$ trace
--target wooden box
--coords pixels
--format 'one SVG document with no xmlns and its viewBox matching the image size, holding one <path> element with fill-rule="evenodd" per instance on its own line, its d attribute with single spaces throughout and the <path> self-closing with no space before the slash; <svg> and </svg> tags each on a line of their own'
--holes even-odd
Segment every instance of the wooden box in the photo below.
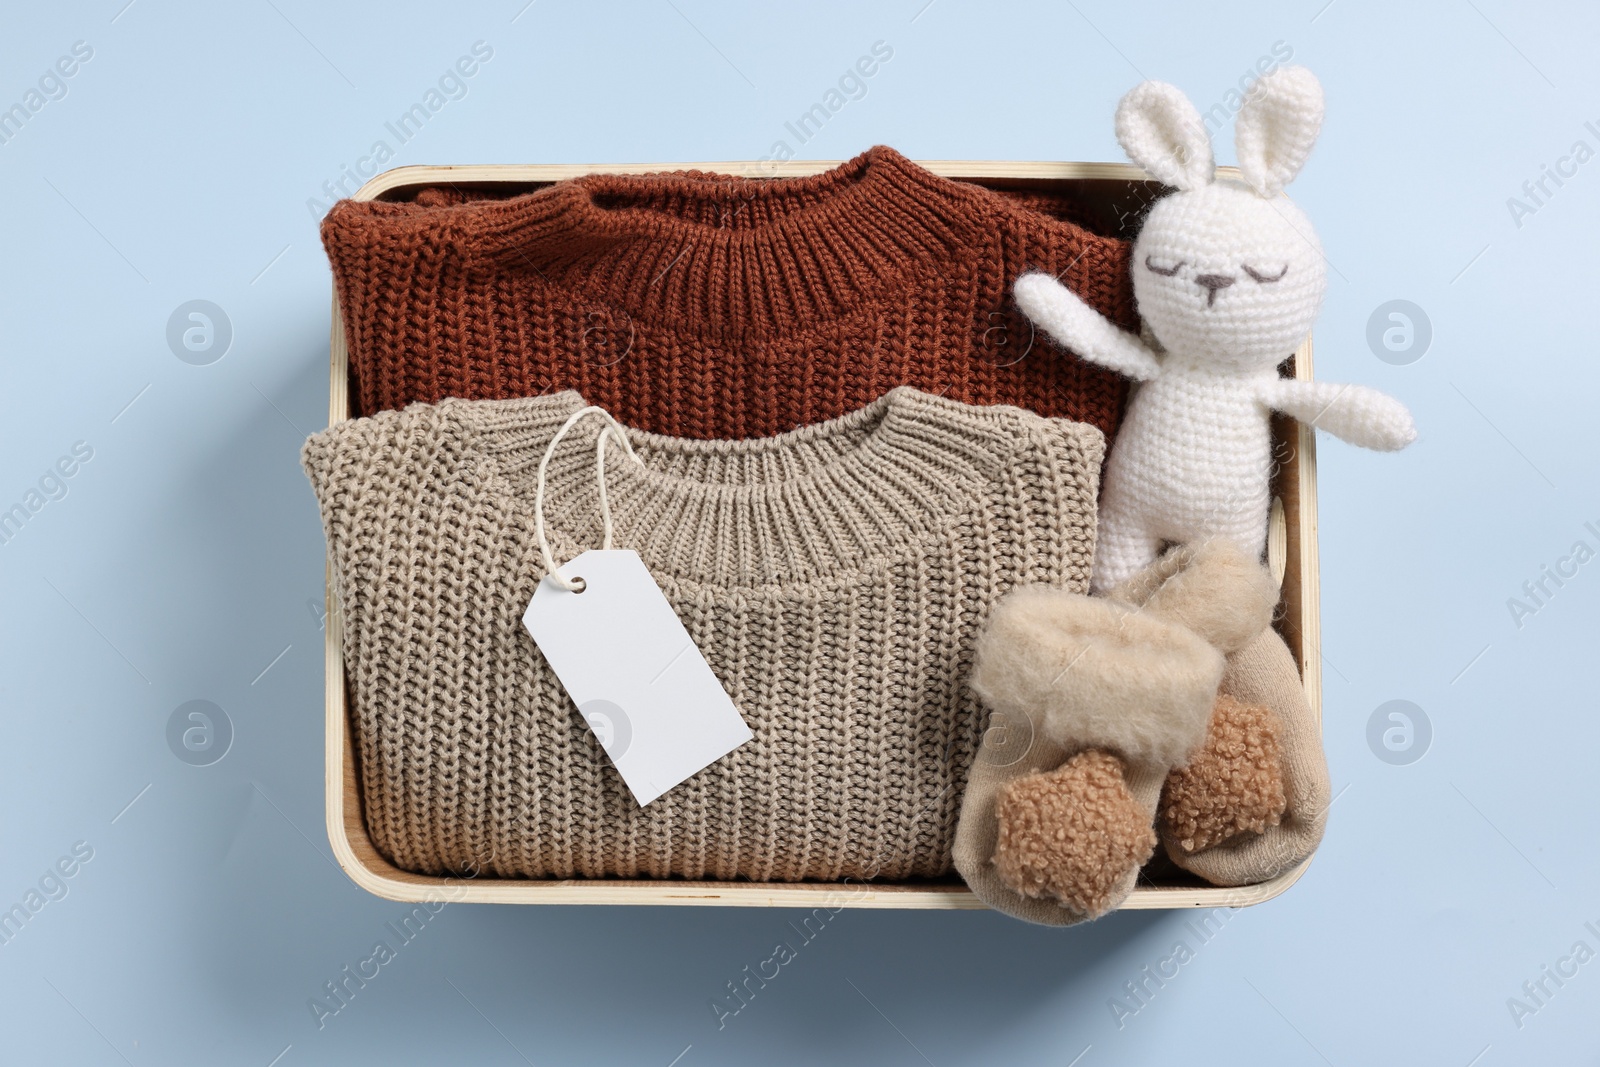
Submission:
<svg viewBox="0 0 1600 1067">
<path fill-rule="evenodd" d="M 346 716 L 346 682 L 342 656 L 342 618 L 329 575 L 327 594 L 326 657 L 326 820 L 334 855 L 351 878 L 367 891 L 395 901 L 450 900 L 488 903 L 678 905 L 975 909 L 984 907 L 953 873 L 946 882 L 817 884 L 604 879 L 594 880 L 451 879 L 417 875 L 394 867 L 374 848 L 366 828 L 351 731 Z M 1275 419 L 1276 466 L 1269 561 L 1284 586 L 1279 628 L 1299 663 L 1310 706 L 1320 726 L 1321 690 L 1314 432 L 1294 421 Z M 1144 210 L 1161 189 L 1137 167 L 1115 163 L 923 161 L 936 174 L 993 187 L 1024 192 L 1070 191 L 1086 208 L 1082 222 L 1100 231 L 1132 236 Z M 377 175 L 357 192 L 356 200 L 382 199 L 413 187 L 452 184 L 523 190 L 592 172 L 635 173 L 688 169 L 762 177 L 801 176 L 836 167 L 840 161 L 793 161 L 786 163 L 696 163 L 601 166 L 570 165 L 408 166 Z M 1214 888 L 1194 880 L 1159 885 L 1143 880 L 1121 907 L 1131 910 L 1248 906 L 1276 897 L 1299 878 L 1310 860 L 1269 882 L 1241 888 Z M 331 332 L 330 425 L 349 418 L 347 350 L 339 308 L 335 298 Z M 1296 377 L 1312 376 L 1310 340 L 1292 359 Z"/>
</svg>

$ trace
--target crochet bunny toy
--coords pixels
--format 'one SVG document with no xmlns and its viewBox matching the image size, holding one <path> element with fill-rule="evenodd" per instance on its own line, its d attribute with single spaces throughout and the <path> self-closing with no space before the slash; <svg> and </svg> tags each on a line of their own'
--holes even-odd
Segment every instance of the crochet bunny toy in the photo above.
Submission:
<svg viewBox="0 0 1600 1067">
<path fill-rule="evenodd" d="M 1196 109 L 1176 87 L 1158 82 L 1144 82 L 1123 97 L 1116 114 L 1116 136 L 1129 157 L 1156 179 L 1178 190 L 1153 205 L 1133 248 L 1134 293 L 1153 346 L 1111 324 L 1048 274 L 1026 274 L 1015 283 L 1016 301 L 1030 319 L 1063 346 L 1139 382 L 1105 468 L 1092 588 L 1110 591 L 1156 558 L 1164 545 L 1227 537 L 1259 559 L 1264 547 L 1270 503 L 1270 413 L 1281 412 L 1360 446 L 1383 450 L 1401 449 L 1417 436 L 1410 415 L 1398 401 L 1366 387 L 1279 378 L 1277 367 L 1303 342 L 1318 314 L 1326 283 L 1323 252 L 1308 219 L 1282 192 L 1308 156 L 1321 126 L 1324 100 L 1319 82 L 1303 67 L 1282 67 L 1258 80 L 1237 115 L 1235 138 L 1243 182 L 1216 179 L 1210 141 Z"/>
</svg>

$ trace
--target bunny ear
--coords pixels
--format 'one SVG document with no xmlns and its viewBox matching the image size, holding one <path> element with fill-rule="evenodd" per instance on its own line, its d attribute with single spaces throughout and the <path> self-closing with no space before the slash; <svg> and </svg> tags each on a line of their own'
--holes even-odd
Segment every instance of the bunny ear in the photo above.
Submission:
<svg viewBox="0 0 1600 1067">
<path fill-rule="evenodd" d="M 1235 140 L 1240 170 L 1247 184 L 1263 197 L 1275 197 L 1299 172 L 1310 152 L 1320 130 L 1324 114 L 1323 90 L 1314 75 L 1302 66 L 1282 67 L 1259 79 L 1250 89 L 1236 119 Z"/>
<path fill-rule="evenodd" d="M 1124 96 L 1117 109 L 1115 123 L 1117 139 L 1130 159 L 1162 183 L 1184 190 L 1200 188 L 1214 180 L 1214 161 L 1209 137 L 1196 109 L 1178 88 L 1165 83 L 1149 81 L 1136 86 Z"/>
</svg>

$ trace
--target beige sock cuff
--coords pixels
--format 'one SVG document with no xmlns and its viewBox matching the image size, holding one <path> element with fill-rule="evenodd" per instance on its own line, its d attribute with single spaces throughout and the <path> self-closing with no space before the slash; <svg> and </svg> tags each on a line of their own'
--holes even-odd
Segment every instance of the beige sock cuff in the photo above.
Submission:
<svg viewBox="0 0 1600 1067">
<path fill-rule="evenodd" d="M 1270 625 L 1280 590 L 1269 571 L 1232 542 L 1220 539 L 1175 547 L 1108 594 L 1114 598 L 1184 626 L 1226 655 L 1238 652 Z"/>
<path fill-rule="evenodd" d="M 1043 737 L 1073 751 L 1084 748 L 1106 749 L 1132 762 L 1173 766 L 1184 762 L 1203 740 L 1213 700 L 1225 666 L 1222 654 L 1182 625 L 1119 601 L 1082 595 L 1053 587 L 1031 586 L 1012 591 L 998 605 L 977 642 L 970 686 L 993 711 L 1032 722 Z"/>
</svg>

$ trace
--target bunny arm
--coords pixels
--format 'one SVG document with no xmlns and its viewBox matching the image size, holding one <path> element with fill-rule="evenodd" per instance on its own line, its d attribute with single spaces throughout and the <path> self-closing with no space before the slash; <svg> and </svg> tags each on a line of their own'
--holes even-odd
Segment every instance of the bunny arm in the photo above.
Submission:
<svg viewBox="0 0 1600 1067">
<path fill-rule="evenodd" d="M 1397 399 L 1363 386 L 1291 379 L 1276 379 L 1262 384 L 1257 398 L 1268 407 L 1358 446 L 1381 451 L 1396 451 L 1416 440 L 1417 432 L 1410 413 Z"/>
<path fill-rule="evenodd" d="M 1161 364 L 1152 351 L 1134 335 L 1115 326 L 1052 276 L 1042 273 L 1030 273 L 1019 278 L 1014 286 L 1015 301 L 1032 322 L 1061 344 L 1089 361 L 1116 371 L 1136 381 L 1152 380 L 1161 373 Z"/>
</svg>

